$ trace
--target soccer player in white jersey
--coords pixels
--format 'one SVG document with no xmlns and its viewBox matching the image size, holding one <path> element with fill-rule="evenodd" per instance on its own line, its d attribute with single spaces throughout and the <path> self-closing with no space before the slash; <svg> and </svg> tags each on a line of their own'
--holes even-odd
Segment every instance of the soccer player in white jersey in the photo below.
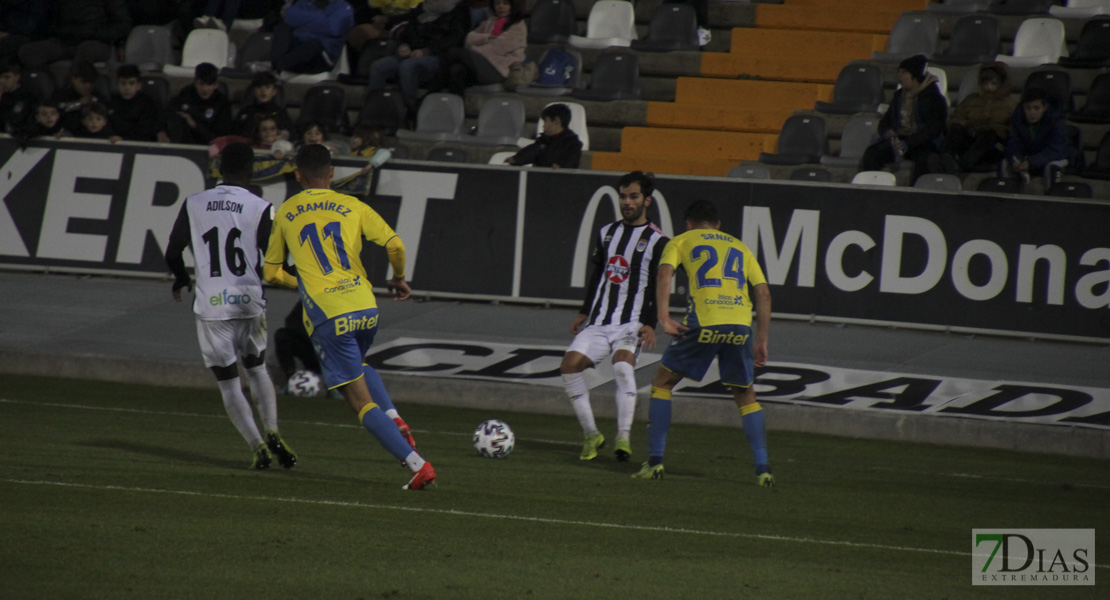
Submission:
<svg viewBox="0 0 1110 600">
<path fill-rule="evenodd" d="M 576 335 L 562 359 L 561 370 L 565 390 L 583 430 L 584 441 L 579 460 L 593 460 L 605 443 L 605 438 L 597 429 L 583 372 L 611 355 L 616 386 L 617 432 L 615 455 L 618 461 L 628 461 L 631 455 L 630 434 L 636 403 L 635 365 L 640 348 L 652 349 L 655 345 L 654 329 L 657 319 L 654 294 L 656 273 L 661 252 L 668 240 L 657 226 L 649 221 L 646 210 L 653 202 L 654 180 L 650 174 L 634 171 L 621 177 L 618 186 L 621 220 L 600 228 L 591 257 L 591 274 L 584 303 L 569 328 Z"/>
<path fill-rule="evenodd" d="M 273 205 L 245 189 L 251 178 L 254 154 L 250 146 L 233 142 L 220 152 L 220 167 L 223 183 L 211 189 L 187 197 L 172 230 L 165 257 L 169 269 L 175 276 L 172 291 L 174 299 L 180 303 L 182 287 L 192 290 L 193 284 L 185 268 L 183 253 L 188 245 L 195 257 L 196 289 L 194 304 L 198 337 L 205 364 L 216 376 L 225 408 L 233 424 L 253 450 L 253 469 L 267 469 L 275 455 L 283 467 L 290 468 L 297 463 L 297 455 L 284 441 L 278 431 L 275 391 L 264 361 L 267 338 L 264 295 L 261 280 L 261 252 L 265 251 L 272 225 Z M 241 359 L 250 383 L 250 391 L 265 431 L 260 433 L 250 406 L 241 388 L 238 365 Z"/>
</svg>

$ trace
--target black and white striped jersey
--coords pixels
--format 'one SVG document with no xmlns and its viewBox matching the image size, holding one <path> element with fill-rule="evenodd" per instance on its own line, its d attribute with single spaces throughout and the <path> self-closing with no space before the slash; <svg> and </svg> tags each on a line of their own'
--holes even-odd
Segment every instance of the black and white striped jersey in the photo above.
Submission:
<svg viewBox="0 0 1110 600">
<path fill-rule="evenodd" d="M 657 321 L 655 295 L 656 273 L 660 257 L 668 239 L 653 222 L 633 227 L 619 221 L 600 228 L 591 256 L 591 275 L 586 286 L 587 294 L 580 312 L 587 315 L 587 325 L 613 325 L 637 322 L 654 327 Z"/>
</svg>

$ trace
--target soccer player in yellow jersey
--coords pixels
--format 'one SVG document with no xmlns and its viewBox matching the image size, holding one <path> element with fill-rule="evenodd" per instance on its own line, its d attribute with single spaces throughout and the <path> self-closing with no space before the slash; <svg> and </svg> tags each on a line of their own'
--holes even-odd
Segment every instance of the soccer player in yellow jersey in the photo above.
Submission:
<svg viewBox="0 0 1110 600">
<path fill-rule="evenodd" d="M 358 416 L 361 424 L 392 454 L 407 465 L 415 473 L 404 489 L 418 490 L 435 480 L 434 468 L 416 452 L 411 436 L 407 439 L 398 428 L 405 425 L 390 419 L 370 394 L 363 368 L 363 358 L 373 341 L 378 322 L 376 301 L 360 258 L 363 238 L 385 247 L 394 273 L 386 287 L 400 300 L 407 299 L 412 291 L 404 278 L 405 252 L 403 243 L 389 225 L 371 208 L 356 198 L 332 191 L 329 186 L 334 173 L 329 150 L 323 145 L 305 145 L 296 154 L 296 177 L 305 190 L 285 201 L 277 211 L 264 265 L 264 277 L 269 282 L 287 287 L 298 287 L 304 307 L 305 325 L 319 357 L 323 376 L 330 389 L 338 389 Z M 287 254 L 292 255 L 299 276 L 295 279 L 282 269 Z"/>
<path fill-rule="evenodd" d="M 665 442 L 671 419 L 671 394 L 675 385 L 685 377 L 701 381 L 714 358 L 718 359 L 721 383 L 730 387 L 742 417 L 743 427 L 755 458 L 757 483 L 768 488 L 774 484 L 767 457 L 764 418 L 753 388 L 754 368 L 766 365 L 768 336 L 771 314 L 771 297 L 765 277 L 753 254 L 743 242 L 721 231 L 716 207 L 708 201 L 698 200 L 689 206 L 684 215 L 687 231 L 671 240 L 664 249 L 658 269 L 656 293 L 658 318 L 665 332 L 674 337 L 664 354 L 652 383 L 648 434 L 649 460 L 633 478 L 662 479 Z M 681 265 L 689 277 L 689 303 L 684 322 L 680 324 L 671 318 L 669 310 L 671 284 L 675 270 Z M 753 299 L 757 322 L 754 336 L 751 328 Z"/>
</svg>

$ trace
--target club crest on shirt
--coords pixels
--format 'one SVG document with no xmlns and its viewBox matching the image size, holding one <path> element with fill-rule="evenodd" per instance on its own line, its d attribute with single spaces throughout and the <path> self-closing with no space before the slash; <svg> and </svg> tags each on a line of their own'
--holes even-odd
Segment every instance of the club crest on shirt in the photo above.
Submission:
<svg viewBox="0 0 1110 600">
<path fill-rule="evenodd" d="M 636 252 L 641 253 L 645 251 L 647 247 L 647 240 L 640 240 L 637 245 L 636 248 Z"/>
<path fill-rule="evenodd" d="M 609 260 L 606 266 L 605 273 L 607 279 L 612 282 L 618 284 L 622 283 L 628 278 L 630 271 L 629 264 L 623 256 L 612 256 Z"/>
<path fill-rule="evenodd" d="M 205 120 L 209 120 L 213 118 L 215 113 L 215 109 L 213 108 L 209 108 L 205 110 Z"/>
</svg>

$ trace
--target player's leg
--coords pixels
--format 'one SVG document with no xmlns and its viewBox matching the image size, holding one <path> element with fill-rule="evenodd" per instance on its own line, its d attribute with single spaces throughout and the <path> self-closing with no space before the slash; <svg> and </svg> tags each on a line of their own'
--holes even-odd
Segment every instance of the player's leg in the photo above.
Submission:
<svg viewBox="0 0 1110 600">
<path fill-rule="evenodd" d="M 197 319 L 197 334 L 205 364 L 216 377 L 225 410 L 234 426 L 253 451 L 251 468 L 264 469 L 269 467 L 271 460 L 270 454 L 256 425 L 251 408 L 242 391 L 238 369 L 234 336 L 234 325 L 226 321 L 206 321 Z"/>
<path fill-rule="evenodd" d="M 649 411 L 649 425 L 647 433 L 648 451 L 648 461 L 643 464 L 641 470 L 632 477 L 650 479 L 662 479 L 664 472 L 663 462 L 667 436 L 671 422 L 672 412 L 672 405 L 671 400 L 672 390 L 683 377 L 661 364 L 653 378 Z"/>
<path fill-rule="evenodd" d="M 279 431 L 277 419 L 276 393 L 265 363 L 265 348 L 258 350 L 257 355 L 248 355 L 243 357 L 243 364 L 249 379 L 252 398 L 261 418 L 265 432 L 265 442 L 272 455 L 276 457 L 281 465 L 288 470 L 297 464 L 298 458 L 297 453 L 283 438 Z"/>
<path fill-rule="evenodd" d="M 737 325 L 734 338 L 744 340 L 743 344 L 722 344 L 718 358 L 721 382 L 730 387 L 742 419 L 743 428 L 753 455 L 756 468 L 757 484 L 768 488 L 775 484 L 769 465 L 766 441 L 764 413 L 756 398 L 754 387 L 754 373 L 751 328 Z"/>
<path fill-rule="evenodd" d="M 362 368 L 366 385 L 372 399 L 385 413 L 389 418 L 393 420 L 402 436 L 406 438 L 412 449 L 416 451 L 416 443 L 411 433 L 411 429 L 401 417 L 390 397 L 378 372 L 371 366 L 364 364 Z"/>
<path fill-rule="evenodd" d="M 613 367 L 616 390 L 615 399 L 617 418 L 617 437 L 615 447 L 615 455 L 618 461 L 628 461 L 631 455 L 630 432 L 634 416 L 637 398 L 637 389 L 635 374 L 636 355 L 634 351 L 620 349 L 613 356 Z"/>
<path fill-rule="evenodd" d="M 584 440 L 580 460 L 591 460 L 597 456 L 597 452 L 605 443 L 604 436 L 598 431 L 590 402 L 590 393 L 585 380 L 584 371 L 595 363 L 589 356 L 592 337 L 592 328 L 588 327 L 578 334 L 564 355 L 560 368 L 566 394 L 583 431 Z"/>
</svg>

